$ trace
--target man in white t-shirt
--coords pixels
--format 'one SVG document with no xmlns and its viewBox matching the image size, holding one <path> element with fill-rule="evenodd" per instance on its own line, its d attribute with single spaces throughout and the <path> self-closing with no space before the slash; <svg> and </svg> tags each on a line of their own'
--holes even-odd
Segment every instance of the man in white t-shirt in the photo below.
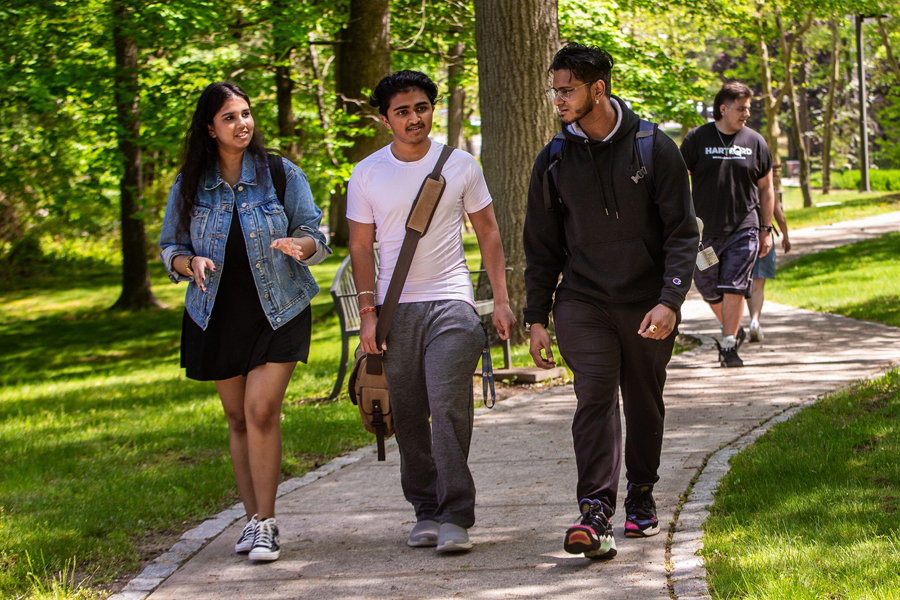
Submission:
<svg viewBox="0 0 900 600">
<path fill-rule="evenodd" d="M 406 542 L 413 547 L 436 547 L 438 552 L 466 551 L 472 547 L 467 531 L 474 523 L 475 485 L 467 463 L 474 413 L 472 377 L 484 344 L 485 332 L 475 311 L 474 297 L 461 236 L 464 210 L 473 225 L 494 296 L 493 324 L 502 339 L 507 339 L 516 321 L 509 306 L 505 277 L 505 259 L 491 198 L 478 163 L 470 154 L 456 149 L 441 170 L 447 185 L 425 236 L 420 240 L 383 348 L 375 348 L 376 312 L 371 309 L 384 301 L 406 231 L 405 222 L 425 177 L 433 171 L 444 145 L 429 139 L 438 87 L 423 73 L 405 70 L 386 76 L 375 88 L 368 102 L 380 111 L 382 123 L 393 133 L 393 142 L 360 162 L 354 169 L 348 187 L 348 216 L 350 227 L 350 248 L 355 284 L 359 292 L 361 349 L 368 354 L 384 351 L 385 372 L 390 389 L 393 421 L 401 458 L 401 482 L 406 499 L 414 506 L 417 521 Z M 373 244 L 378 241 L 380 256 L 377 283 Z"/>
</svg>

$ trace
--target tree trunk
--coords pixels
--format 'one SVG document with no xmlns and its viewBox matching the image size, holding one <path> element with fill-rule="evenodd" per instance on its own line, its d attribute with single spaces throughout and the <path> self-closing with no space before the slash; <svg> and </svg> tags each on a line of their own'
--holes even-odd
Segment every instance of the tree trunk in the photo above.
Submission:
<svg viewBox="0 0 900 600">
<path fill-rule="evenodd" d="M 896 78 L 899 85 L 900 83 L 900 65 L 894 55 L 891 41 L 884 23 L 884 17 L 880 16 L 878 19 L 878 27 L 885 49 L 888 64 Z"/>
<path fill-rule="evenodd" d="M 120 195 L 123 261 L 122 293 L 112 308 L 116 310 L 139 310 L 159 306 L 152 293 L 149 275 L 146 238 L 142 210 L 142 173 L 140 137 L 138 48 L 135 40 L 129 32 L 134 10 L 122 0 L 114 0 L 113 5 L 113 24 L 112 33 L 115 56 L 114 89 L 116 109 L 118 148 L 123 160 L 124 172 L 120 182 Z"/>
<path fill-rule="evenodd" d="M 458 148 L 463 148 L 463 123 L 465 100 L 465 89 L 460 84 L 463 68 L 463 59 L 464 43 L 456 42 L 450 50 L 448 72 L 448 145 Z"/>
<path fill-rule="evenodd" d="M 378 110 L 370 108 L 361 90 L 374 88 L 383 76 L 390 74 L 391 66 L 390 37 L 390 0 L 351 0 L 349 22 L 336 49 L 337 59 L 336 84 L 339 106 L 349 115 L 358 115 L 360 119 L 355 126 L 357 131 L 352 134 L 342 134 L 342 138 L 351 140 L 353 144 L 343 149 L 345 159 L 353 165 L 390 142 L 392 138 L 378 118 Z M 346 246 L 349 239 L 349 228 L 346 217 L 346 191 L 343 187 L 332 195 L 329 216 L 332 246 Z"/>
<path fill-rule="evenodd" d="M 492 195 L 508 266 L 514 270 L 506 276 L 512 310 L 519 318 L 525 305 L 524 278 L 525 257 L 521 239 L 525 216 L 528 188 L 532 167 L 536 156 L 558 130 L 552 104 L 547 96 L 541 92 L 547 85 L 547 70 L 559 44 L 557 0 L 475 0 L 476 34 L 483 144 L 481 155 L 487 183 Z M 513 344 L 524 341 L 523 329 L 515 328 L 512 337 Z M 479 295 L 488 287 L 479 284 Z"/>
<path fill-rule="evenodd" d="M 763 108 L 765 116 L 765 130 L 764 134 L 773 160 L 773 185 L 777 197 L 782 188 L 781 181 L 782 168 L 779 143 L 779 137 L 781 132 L 778 120 L 779 105 L 781 101 L 780 95 L 776 95 L 773 85 L 769 58 L 768 47 L 765 36 L 765 30 L 761 21 L 757 21 L 757 27 L 758 31 L 757 42 L 760 70 L 760 76 L 763 93 Z"/>
<path fill-rule="evenodd" d="M 791 111 L 791 131 L 800 166 L 800 185 L 803 196 L 803 207 L 814 207 L 811 195 L 809 158 L 804 141 L 804 133 L 801 127 L 801 123 L 796 89 L 794 84 L 792 52 L 788 46 L 788 42 L 780 18 L 776 18 L 782 46 L 782 62 L 784 66 L 785 78 L 785 83 Z"/>
<path fill-rule="evenodd" d="M 823 139 L 822 191 L 822 195 L 829 195 L 831 190 L 832 146 L 832 141 L 834 133 L 835 98 L 840 65 L 839 54 L 840 53 L 838 26 L 835 18 L 831 18 L 829 22 L 832 37 L 831 46 L 831 54 L 829 66 L 829 84 L 824 118 Z"/>
<path fill-rule="evenodd" d="M 294 84 L 290 74 L 293 46 L 286 30 L 287 25 L 282 18 L 285 7 L 285 0 L 273 0 L 272 4 L 273 26 L 272 31 L 274 74 L 275 78 L 278 131 L 281 139 L 280 148 L 289 159 L 296 160 L 297 156 L 296 129 L 296 121 L 294 117 L 292 103 L 292 95 Z"/>
<path fill-rule="evenodd" d="M 336 167 L 339 163 L 335 155 L 333 142 L 330 130 L 330 123 L 326 112 L 324 99 L 325 91 L 323 82 L 324 76 L 319 64 L 318 54 L 313 43 L 313 34 L 310 32 L 308 46 L 310 63 L 314 80 L 316 81 L 316 104 L 320 125 L 324 133 L 325 139 L 324 139 L 327 155 L 332 165 Z"/>
<path fill-rule="evenodd" d="M 808 134 L 812 129 L 810 121 L 808 83 L 809 73 L 809 59 L 801 41 L 797 43 L 797 52 L 800 62 L 796 70 L 798 74 L 796 90 L 798 105 L 800 138 L 803 144 L 807 156 L 810 157 L 810 138 Z"/>
</svg>

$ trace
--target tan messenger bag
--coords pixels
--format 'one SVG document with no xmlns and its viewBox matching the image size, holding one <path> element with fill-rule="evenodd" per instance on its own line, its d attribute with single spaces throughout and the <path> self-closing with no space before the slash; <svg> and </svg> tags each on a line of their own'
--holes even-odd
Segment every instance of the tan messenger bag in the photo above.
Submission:
<svg viewBox="0 0 900 600">
<path fill-rule="evenodd" d="M 426 233 L 447 183 L 441 175 L 442 169 L 454 148 L 445 146 L 433 170 L 425 179 L 412 206 L 406 225 L 407 229 L 385 299 L 379 311 L 376 329 L 376 347 L 380 348 L 385 340 L 419 241 Z M 354 365 L 350 375 L 348 384 L 350 399 L 359 409 L 364 429 L 376 435 L 379 462 L 385 460 L 385 441 L 394 434 L 388 386 L 383 367 L 383 358 L 381 354 L 366 355 L 357 346 Z"/>
</svg>

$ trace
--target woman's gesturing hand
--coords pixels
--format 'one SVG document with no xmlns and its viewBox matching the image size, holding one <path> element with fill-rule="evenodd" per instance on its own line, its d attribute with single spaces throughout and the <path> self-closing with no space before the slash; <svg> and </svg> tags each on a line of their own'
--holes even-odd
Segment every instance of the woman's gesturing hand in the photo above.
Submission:
<svg viewBox="0 0 900 600">
<path fill-rule="evenodd" d="M 206 284 L 206 270 L 215 272 L 215 264 L 211 259 L 204 257 L 194 256 L 189 266 L 193 269 L 194 275 L 194 282 L 199 286 L 202 291 L 206 291 L 205 282 Z"/>
<path fill-rule="evenodd" d="M 273 241 L 270 245 L 271 248 L 277 249 L 297 260 L 301 260 L 314 254 L 316 250 L 316 244 L 314 238 L 307 236 L 296 238 L 280 238 Z"/>
</svg>

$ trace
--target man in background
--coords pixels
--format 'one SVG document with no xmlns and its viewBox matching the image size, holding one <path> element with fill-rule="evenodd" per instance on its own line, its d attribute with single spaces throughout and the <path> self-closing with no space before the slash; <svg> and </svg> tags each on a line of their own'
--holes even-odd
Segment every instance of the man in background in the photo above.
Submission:
<svg viewBox="0 0 900 600">
<path fill-rule="evenodd" d="M 722 326 L 722 339 L 719 345 L 719 362 L 722 367 L 743 367 L 743 362 L 737 352 L 746 335 L 740 325 L 746 300 L 751 294 L 751 272 L 757 257 L 765 257 L 772 248 L 774 197 L 771 154 L 764 138 L 745 126 L 750 114 L 752 91 L 740 82 L 730 82 L 723 85 L 714 100 L 714 121 L 696 128 L 687 135 L 681 146 L 682 155 L 691 175 L 694 210 L 704 225 L 702 246 L 713 248 L 720 262 L 705 270 L 695 269 L 694 281 L 703 298 L 710 306 Z"/>
</svg>

